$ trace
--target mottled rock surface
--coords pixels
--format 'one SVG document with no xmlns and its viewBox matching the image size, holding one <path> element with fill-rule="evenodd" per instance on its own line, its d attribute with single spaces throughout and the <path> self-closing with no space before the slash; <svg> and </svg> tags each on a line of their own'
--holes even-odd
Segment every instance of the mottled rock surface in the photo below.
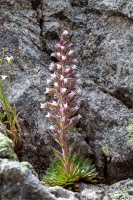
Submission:
<svg viewBox="0 0 133 200">
<path fill-rule="evenodd" d="M 0 134 L 0 158 L 6 158 L 14 160 L 17 160 L 17 156 L 14 152 L 14 145 L 12 141 L 12 139 L 11 141 L 8 137 L 4 136 L 1 132 Z"/>
<path fill-rule="evenodd" d="M 132 43 L 133 37 L 133 1 L 119 0 L 53 0 L 33 0 L 28 1 L 20 0 L 1 0 L 0 5 L 0 49 L 5 48 L 5 56 L 13 55 L 14 59 L 13 72 L 11 76 L 11 92 L 9 96 L 10 103 L 15 103 L 18 111 L 21 111 L 19 120 L 24 133 L 24 141 L 23 151 L 18 156 L 21 161 L 29 161 L 41 177 L 48 165 L 53 159 L 52 146 L 59 148 L 48 133 L 48 122 L 45 118 L 46 111 L 40 109 L 40 104 L 51 98 L 44 94 L 46 86 L 46 80 L 49 75 L 48 67 L 52 59 L 49 55 L 53 52 L 55 43 L 59 40 L 60 33 L 66 29 L 70 31 L 70 40 L 74 43 L 75 55 L 79 62 L 79 71 L 82 81 L 82 86 L 81 106 L 80 111 L 82 118 L 76 128 L 79 133 L 73 138 L 78 142 L 76 143 L 78 150 L 80 147 L 82 153 L 93 159 L 102 178 L 102 182 L 113 183 L 119 180 L 125 179 L 130 177 L 133 178 L 133 110 L 133 55 L 133 47 Z M 8 75 L 8 70 L 6 60 L 0 70 L 1 75 Z"/>
<path fill-rule="evenodd" d="M 81 195 L 85 197 L 86 199 L 87 200 L 133 200 L 133 195 L 131 191 L 132 191 L 133 187 L 133 180 L 131 179 L 126 179 L 128 180 L 121 181 L 116 183 L 109 186 L 105 185 L 96 185 L 98 186 L 93 185 L 81 184 Z"/>
</svg>

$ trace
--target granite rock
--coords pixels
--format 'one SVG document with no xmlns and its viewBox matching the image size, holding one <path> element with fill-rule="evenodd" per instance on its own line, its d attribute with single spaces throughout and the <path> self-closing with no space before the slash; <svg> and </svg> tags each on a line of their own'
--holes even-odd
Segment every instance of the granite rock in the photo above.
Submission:
<svg viewBox="0 0 133 200">
<path fill-rule="evenodd" d="M 49 76 L 49 72 L 48 67 L 51 61 L 55 61 L 50 56 L 54 49 L 55 42 L 58 42 L 61 32 L 66 29 L 70 32 L 70 40 L 74 43 L 75 55 L 79 62 L 79 72 L 82 82 L 82 90 L 80 114 L 82 115 L 82 120 L 77 124 L 76 129 L 80 134 L 79 138 L 74 136 L 75 141 L 77 141 L 77 147 L 88 157 L 92 158 L 96 165 L 103 182 L 113 183 L 119 180 L 126 179 L 133 176 L 133 114 L 132 110 L 133 100 L 133 84 L 132 80 L 133 72 L 133 60 L 132 56 L 133 48 L 132 44 L 133 24 L 132 0 L 127 1 L 123 0 L 116 1 L 98 0 L 97 1 L 91 0 L 61 0 L 57 1 L 49 0 L 35 0 L 31 1 L 17 0 L 1 0 L 0 9 L 0 27 L 1 31 L 0 36 L 0 49 L 5 48 L 5 56 L 14 55 L 13 71 L 11 77 L 11 91 L 9 98 L 11 104 L 16 103 L 17 111 L 21 111 L 19 119 L 24 135 L 24 143 L 23 150 L 18 156 L 20 161 L 27 161 L 31 163 L 41 178 L 47 167 L 54 157 L 52 147 L 59 149 L 58 145 L 48 133 L 48 122 L 45 118 L 46 110 L 40 110 L 40 103 L 47 101 L 52 97 L 45 95 L 46 80 Z M 0 72 L 3 76 L 8 74 L 8 67 L 5 59 Z"/>
</svg>

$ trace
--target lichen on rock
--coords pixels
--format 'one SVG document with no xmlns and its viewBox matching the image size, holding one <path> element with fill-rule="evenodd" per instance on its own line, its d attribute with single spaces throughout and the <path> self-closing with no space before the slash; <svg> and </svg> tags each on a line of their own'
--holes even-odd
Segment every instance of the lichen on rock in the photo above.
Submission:
<svg viewBox="0 0 133 200">
<path fill-rule="evenodd" d="M 17 160 L 17 156 L 14 152 L 14 146 L 13 141 L 1 133 L 0 134 L 0 158 L 9 158 L 7 159 Z"/>
</svg>

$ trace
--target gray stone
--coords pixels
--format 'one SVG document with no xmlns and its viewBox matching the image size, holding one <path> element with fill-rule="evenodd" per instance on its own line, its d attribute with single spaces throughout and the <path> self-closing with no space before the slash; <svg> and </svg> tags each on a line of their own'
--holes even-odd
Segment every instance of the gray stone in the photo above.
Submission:
<svg viewBox="0 0 133 200">
<path fill-rule="evenodd" d="M 105 195 L 104 191 L 98 191 L 88 190 L 84 190 L 84 192 L 83 190 L 81 194 L 84 196 L 86 196 L 86 200 L 91 200 L 89 199 L 94 200 L 103 200 L 104 195 Z"/>
<path fill-rule="evenodd" d="M 97 185 L 87 184 L 83 184 L 82 182 L 80 190 L 82 197 L 83 195 L 86 199 L 87 200 L 94 200 L 92 199 L 101 200 L 113 200 L 118 199 L 131 200 L 133 199 L 133 195 L 128 191 L 132 190 L 133 183 L 133 179 L 126 179 L 128 180 L 121 181 L 116 183 L 109 186 L 101 184 Z"/>
<path fill-rule="evenodd" d="M 0 9 L 0 27 L 1 31 L 0 36 L 0 48 L 5 48 L 5 56 L 14 56 L 14 61 L 11 79 L 11 91 L 9 98 L 11 104 L 16 103 L 17 111 L 21 111 L 19 119 L 24 135 L 24 143 L 23 148 L 18 156 L 21 161 L 29 161 L 33 166 L 41 178 L 49 163 L 53 160 L 54 156 L 52 148 L 60 149 L 58 145 L 48 133 L 49 122 L 45 118 L 46 110 L 40 110 L 40 104 L 52 98 L 45 95 L 46 81 L 50 74 L 48 69 L 49 63 L 53 60 L 49 55 L 53 52 L 55 43 L 59 41 L 60 33 L 65 29 L 69 30 L 71 40 L 74 44 L 75 56 L 79 61 L 79 71 L 82 81 L 82 91 L 80 112 L 82 116 L 81 120 L 76 127 L 81 136 L 74 136 L 70 139 L 77 141 L 76 148 L 80 148 L 84 155 L 91 157 L 96 165 L 102 180 L 111 184 L 119 180 L 126 179 L 133 176 L 133 128 L 133 116 L 132 112 L 133 98 L 133 85 L 132 81 L 133 71 L 133 64 L 132 57 L 133 49 L 132 45 L 133 25 L 132 21 L 133 17 L 132 7 L 133 1 L 122 0 L 118 1 L 114 0 L 110 1 L 104 0 L 64 0 L 55 1 L 51 0 L 45 1 L 1 0 Z M 1 74 L 8 75 L 8 67 L 5 59 L 3 65 L 0 71 Z"/>
<path fill-rule="evenodd" d="M 133 186 L 132 188 L 128 190 L 128 194 L 133 196 Z"/>
<path fill-rule="evenodd" d="M 60 200 L 62 199 L 59 197 L 63 197 L 63 199 L 77 200 L 79 199 L 75 197 L 77 196 L 71 191 L 69 191 L 61 187 L 57 186 L 55 187 L 50 187 L 48 190 L 49 192 L 55 195 L 55 197 L 56 197 Z"/>
<path fill-rule="evenodd" d="M 122 199 L 122 198 L 125 199 L 132 200 L 133 198 L 133 196 L 130 192 L 130 195 L 128 191 L 133 187 L 133 179 L 126 179 L 128 180 L 121 181 L 109 186 L 106 191 L 111 198 L 112 199 L 118 198 L 119 200 L 119 198 Z"/>
<path fill-rule="evenodd" d="M 18 199 L 27 200 L 38 200 L 36 199 L 43 200 L 55 200 L 58 199 L 53 196 L 55 195 L 50 194 L 44 186 L 42 186 L 38 179 L 34 176 L 28 168 L 23 166 L 18 162 L 14 161 L 11 161 L 7 159 L 0 159 L 0 181 L 1 179 L 0 186 L 0 199 L 3 200 L 20 200 Z"/>
</svg>

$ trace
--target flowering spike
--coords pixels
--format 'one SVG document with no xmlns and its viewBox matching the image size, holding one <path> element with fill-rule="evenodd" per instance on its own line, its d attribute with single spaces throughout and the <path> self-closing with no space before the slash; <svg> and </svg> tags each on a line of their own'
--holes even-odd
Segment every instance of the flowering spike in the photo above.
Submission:
<svg viewBox="0 0 133 200">
<path fill-rule="evenodd" d="M 70 128 L 76 125 L 76 124 L 82 116 L 75 114 L 77 113 L 79 108 L 77 99 L 78 99 L 81 92 L 80 88 L 78 86 L 79 81 L 79 77 L 76 73 L 77 66 L 73 64 L 77 62 L 77 60 L 71 57 L 74 51 L 70 49 L 73 43 L 69 43 L 68 38 L 67 40 L 68 33 L 67 29 L 61 34 L 61 39 L 59 43 L 55 45 L 55 47 L 58 51 L 59 52 L 52 53 L 51 56 L 57 58 L 59 62 L 51 63 L 49 69 L 51 70 L 49 71 L 54 70 L 54 74 L 51 74 L 51 79 L 46 82 L 48 83 L 52 81 L 53 83 L 53 88 L 46 88 L 46 92 L 44 93 L 49 93 L 54 95 L 55 96 L 55 100 L 51 103 L 48 102 L 44 104 L 41 104 L 41 108 L 45 107 L 53 111 L 51 112 L 53 113 L 49 113 L 45 116 L 47 117 L 56 125 L 54 126 L 50 126 L 50 130 L 56 139 L 56 140 L 60 145 L 62 149 L 62 153 L 63 161 L 65 164 L 65 169 L 66 173 L 70 173 L 71 171 L 71 164 L 69 152 L 69 148 L 67 143 L 68 139 L 68 134 L 70 134 Z"/>
</svg>

